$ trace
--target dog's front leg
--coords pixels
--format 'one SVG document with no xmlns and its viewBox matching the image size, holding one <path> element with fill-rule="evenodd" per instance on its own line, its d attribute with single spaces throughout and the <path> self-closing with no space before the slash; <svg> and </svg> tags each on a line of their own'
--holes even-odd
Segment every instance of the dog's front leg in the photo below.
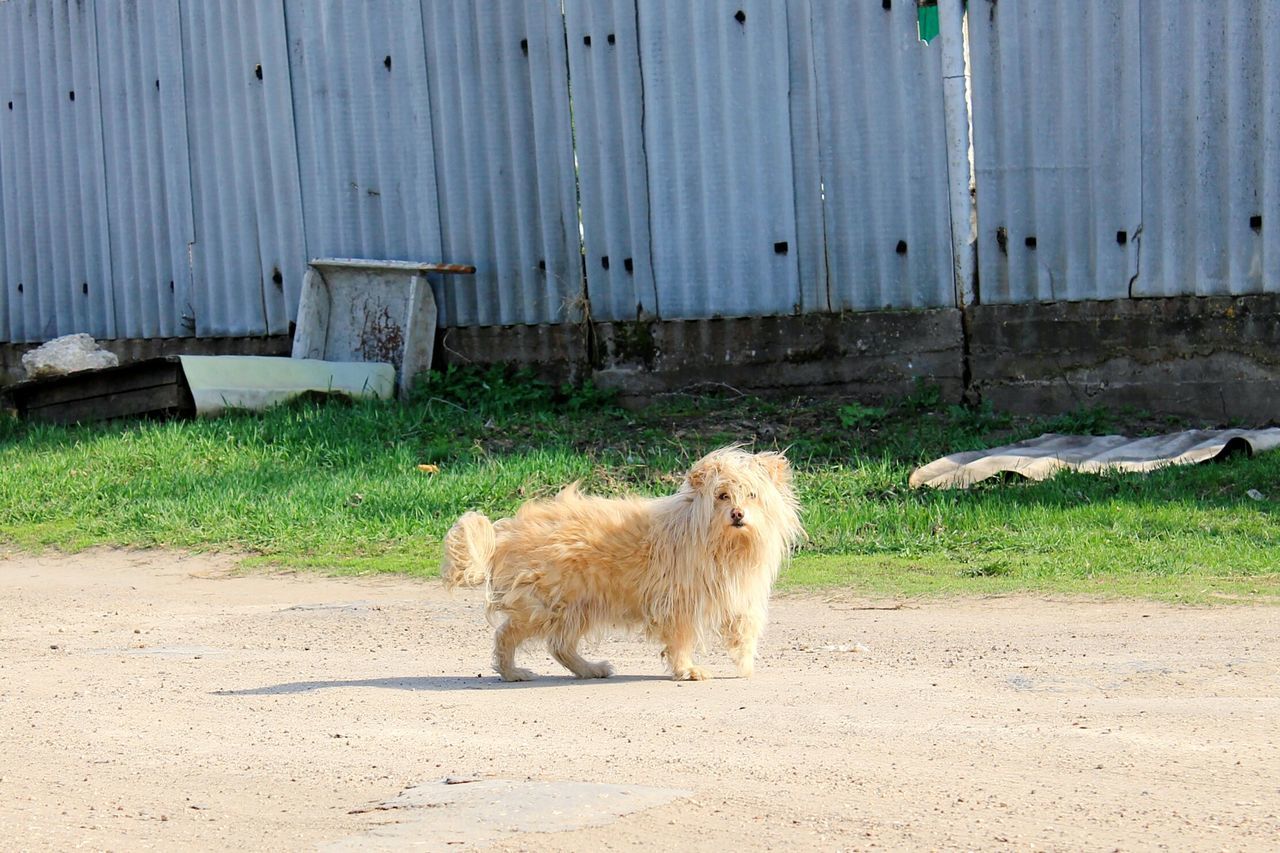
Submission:
<svg viewBox="0 0 1280 853">
<path fill-rule="evenodd" d="M 758 638 L 763 628 L 763 621 L 756 616 L 740 614 L 726 618 L 721 630 L 726 647 L 741 676 L 745 678 L 750 677 L 753 673 Z"/>
<path fill-rule="evenodd" d="M 693 652 L 696 642 L 696 631 L 685 625 L 674 625 L 666 631 L 664 637 L 664 656 L 672 671 L 672 679 L 677 680 L 705 680 L 710 677 L 707 671 L 693 664 Z"/>
</svg>

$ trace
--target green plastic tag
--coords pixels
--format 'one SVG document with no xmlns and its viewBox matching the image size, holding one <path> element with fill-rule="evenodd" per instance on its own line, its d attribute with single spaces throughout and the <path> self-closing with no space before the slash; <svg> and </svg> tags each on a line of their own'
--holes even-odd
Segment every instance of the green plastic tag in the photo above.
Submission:
<svg viewBox="0 0 1280 853">
<path fill-rule="evenodd" d="M 917 10 L 919 39 L 927 44 L 939 34 L 938 8 L 936 2 L 929 5 L 920 5 Z"/>
</svg>

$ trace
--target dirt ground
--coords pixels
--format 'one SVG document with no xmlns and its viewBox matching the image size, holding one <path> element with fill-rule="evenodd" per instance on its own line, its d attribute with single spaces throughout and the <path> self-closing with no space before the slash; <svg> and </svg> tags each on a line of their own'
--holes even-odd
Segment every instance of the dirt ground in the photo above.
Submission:
<svg viewBox="0 0 1280 853">
<path fill-rule="evenodd" d="M 0 831 L 8 849 L 500 849 L 504 850 L 723 849 L 1276 849 L 1280 841 L 1280 608 L 1186 609 L 1143 603 L 1060 602 L 1026 598 L 905 604 L 796 597 L 779 598 L 754 679 L 741 681 L 718 650 L 705 658 L 721 679 L 684 685 L 663 680 L 655 649 L 632 639 L 607 640 L 598 650 L 621 674 L 605 682 L 572 681 L 538 648 L 523 658 L 547 678 L 503 686 L 488 672 L 488 632 L 475 593 L 449 597 L 433 582 L 232 574 L 229 559 L 153 553 L 95 552 L 72 557 L 11 555 L 0 563 Z"/>
</svg>

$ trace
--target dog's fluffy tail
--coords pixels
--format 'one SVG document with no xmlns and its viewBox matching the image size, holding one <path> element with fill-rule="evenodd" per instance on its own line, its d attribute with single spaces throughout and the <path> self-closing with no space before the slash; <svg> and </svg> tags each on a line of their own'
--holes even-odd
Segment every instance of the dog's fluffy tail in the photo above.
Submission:
<svg viewBox="0 0 1280 853">
<path fill-rule="evenodd" d="M 441 566 L 441 575 L 447 588 L 480 586 L 487 582 L 496 545 L 494 524 L 480 512 L 468 512 L 458 519 L 444 538 L 444 555 Z"/>
</svg>

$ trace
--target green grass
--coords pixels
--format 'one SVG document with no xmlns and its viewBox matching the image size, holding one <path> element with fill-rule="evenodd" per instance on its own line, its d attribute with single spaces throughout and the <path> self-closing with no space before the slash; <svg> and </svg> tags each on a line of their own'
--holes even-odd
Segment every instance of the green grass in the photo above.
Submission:
<svg viewBox="0 0 1280 853">
<path fill-rule="evenodd" d="M 240 414 L 195 422 L 141 422 L 62 428 L 0 422 L 0 540 L 16 548 L 74 550 L 96 545 L 232 550 L 250 555 L 245 564 L 311 568 L 334 572 L 435 573 L 440 538 L 456 516 L 473 507 L 499 516 L 574 479 L 603 494 L 669 492 L 691 459 L 730 440 L 790 448 L 810 539 L 783 578 L 785 589 L 838 587 L 873 595 L 997 594 L 1018 591 L 1150 596 L 1191 602 L 1280 599 L 1280 453 L 1139 475 L 1061 475 L 1045 483 L 1001 481 L 962 492 L 913 491 L 905 485 L 912 467 L 946 453 L 1011 441 L 1045 432 L 1162 431 L 1182 424 L 1087 409 L 1049 422 L 1020 420 L 983 408 L 945 407 L 932 387 L 875 408 L 846 401 L 767 401 L 741 397 L 674 396 L 641 412 L 624 412 L 594 388 L 552 390 L 529 377 L 494 370 L 434 373 L 407 404 L 303 402 L 262 414 Z M 439 465 L 439 474 L 418 470 L 424 462 Z M 1247 497 L 1250 488 L 1267 495 L 1262 502 Z"/>
</svg>

